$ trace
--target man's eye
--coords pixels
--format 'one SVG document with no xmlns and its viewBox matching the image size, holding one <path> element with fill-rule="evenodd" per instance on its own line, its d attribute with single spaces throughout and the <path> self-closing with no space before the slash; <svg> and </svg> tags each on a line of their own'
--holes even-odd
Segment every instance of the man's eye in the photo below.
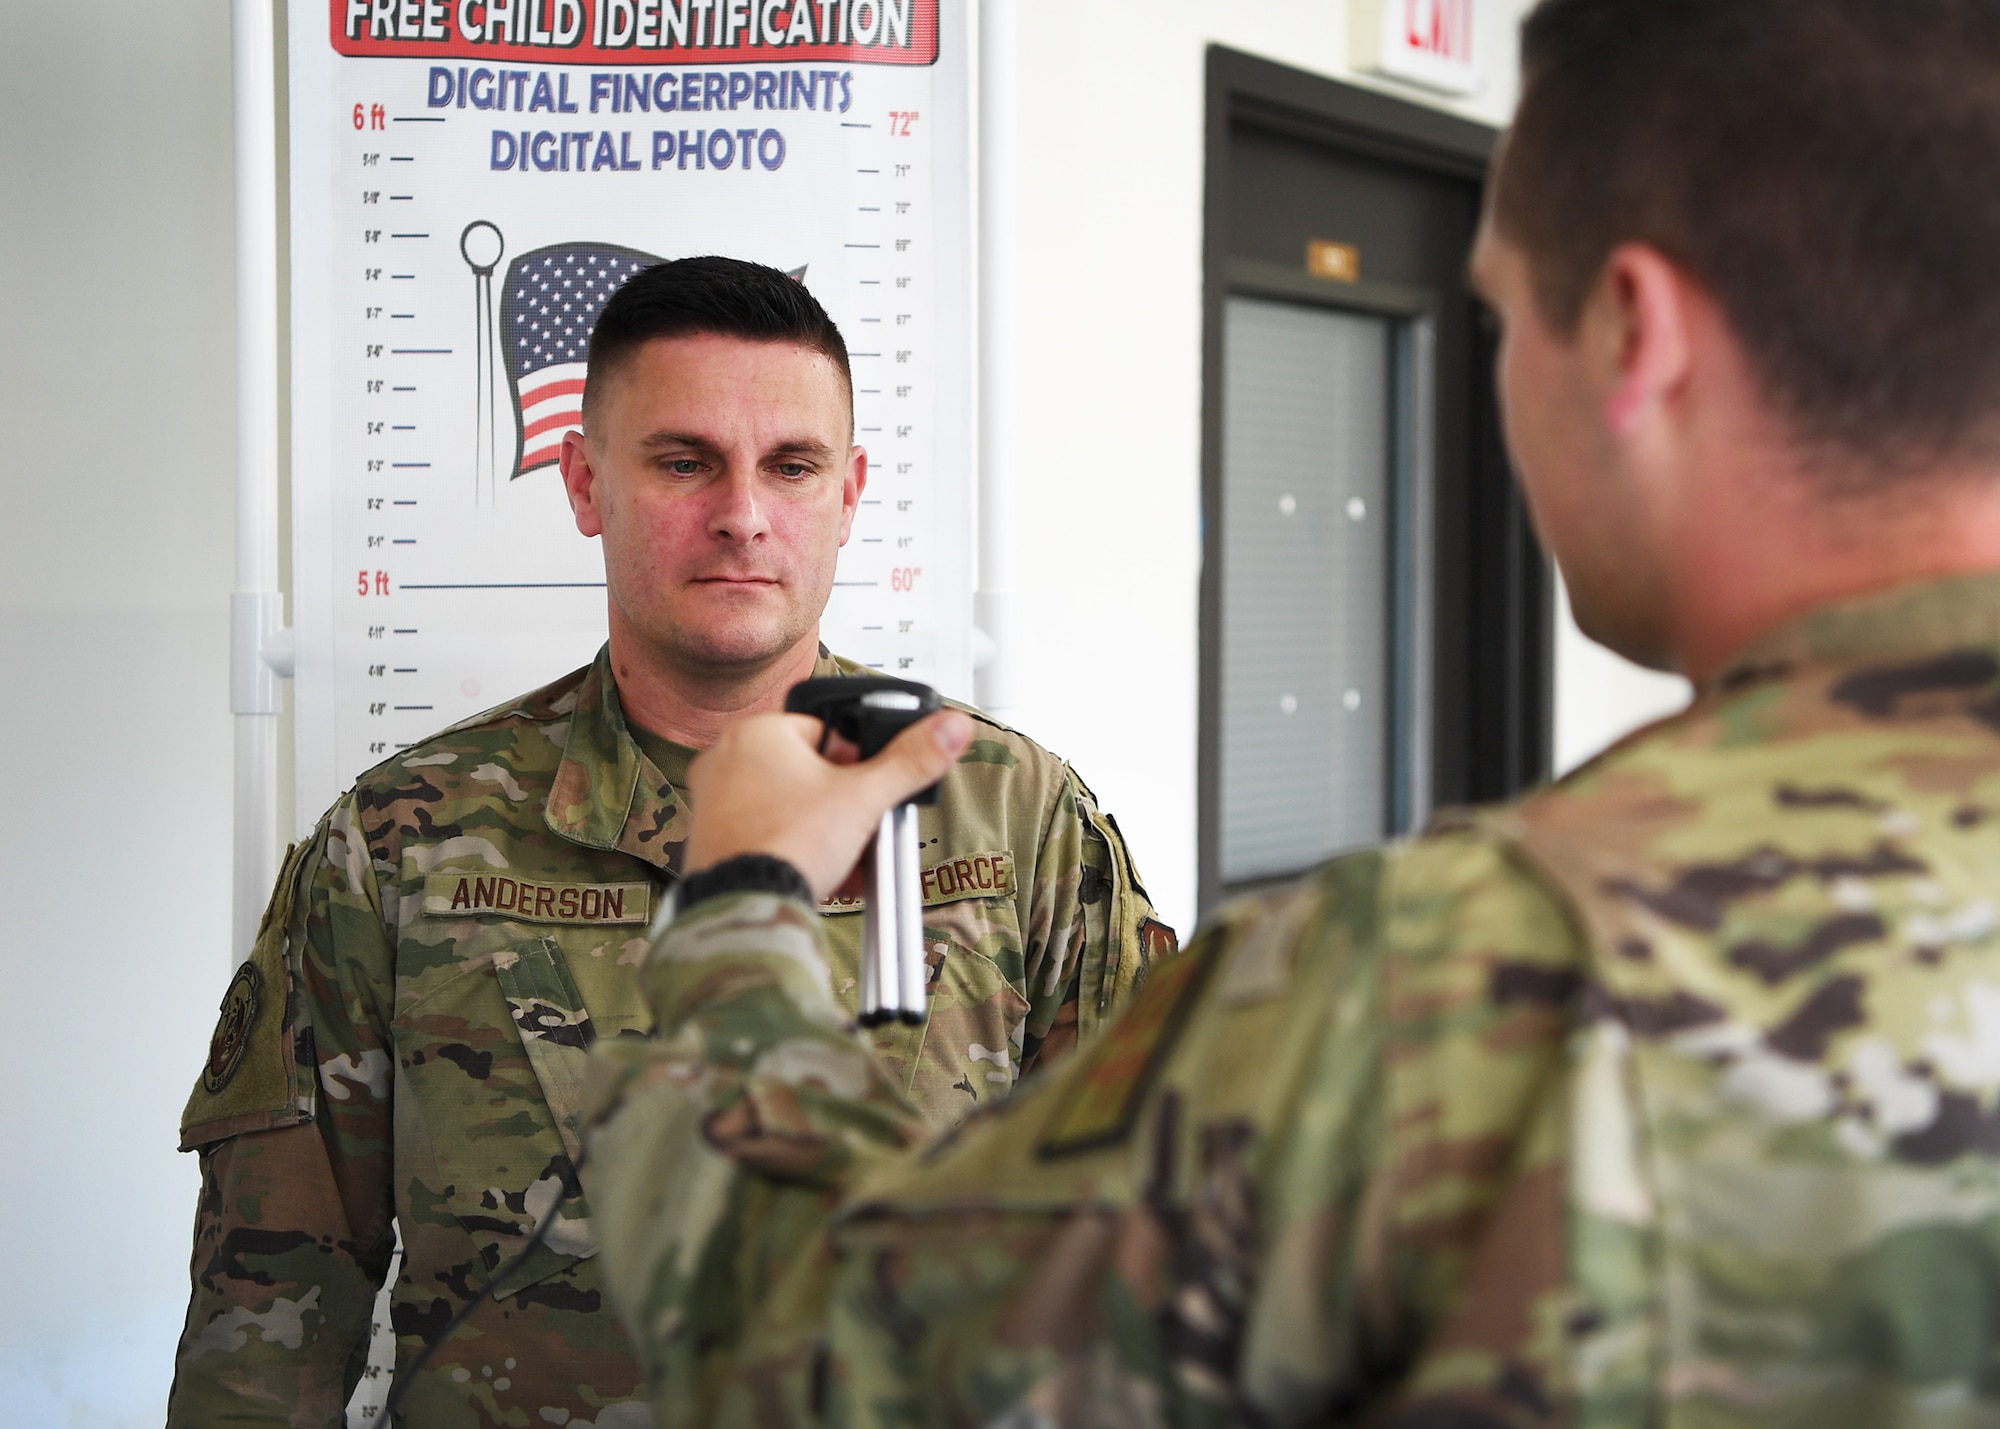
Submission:
<svg viewBox="0 0 2000 1429">
<path fill-rule="evenodd" d="M 673 474 L 688 476 L 698 474 L 702 468 L 701 464 L 698 460 L 690 458 L 668 460 L 665 467 Z"/>
<path fill-rule="evenodd" d="M 812 468 L 802 463 L 781 463 L 774 468 L 779 474 L 789 478 L 796 479 L 810 474 Z"/>
</svg>

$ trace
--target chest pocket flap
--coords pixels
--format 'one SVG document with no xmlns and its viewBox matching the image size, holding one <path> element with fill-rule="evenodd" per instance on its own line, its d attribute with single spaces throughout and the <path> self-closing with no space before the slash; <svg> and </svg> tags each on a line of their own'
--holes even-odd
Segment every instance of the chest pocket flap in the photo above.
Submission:
<svg viewBox="0 0 2000 1429">
<path fill-rule="evenodd" d="M 529 1061 L 539 1081 L 572 1165 L 581 1157 L 580 1112 L 589 1047 L 596 1037 L 591 1019 L 557 943 L 545 937 L 519 953 L 503 953 L 496 958 L 494 968 Z"/>
<path fill-rule="evenodd" d="M 493 966 L 527 1058 L 540 1085 L 573 1173 L 581 1158 L 580 1115 L 589 1048 L 596 1036 L 593 1024 L 558 944 L 551 938 L 543 938 L 516 953 L 502 953 Z M 495 1299 L 505 1298 L 598 1251 L 586 1206 L 580 1194 L 565 1201 L 559 1177 L 537 1181 L 523 1199 L 530 1230 L 554 1209 L 558 1219 L 537 1249 L 491 1287 Z"/>
<path fill-rule="evenodd" d="M 498 953 L 488 967 L 472 967 L 398 1018 L 404 1067 L 442 1177 L 437 1190 L 443 1204 L 472 1238 L 488 1266 L 505 1272 L 489 1287 L 495 1298 L 507 1298 L 597 1252 L 587 1207 L 581 1196 L 564 1197 L 580 1153 L 579 1119 L 587 1053 L 596 1031 L 557 943 L 544 937 Z M 557 1217 L 540 1245 L 511 1269 L 537 1224 L 552 1213 Z"/>
</svg>

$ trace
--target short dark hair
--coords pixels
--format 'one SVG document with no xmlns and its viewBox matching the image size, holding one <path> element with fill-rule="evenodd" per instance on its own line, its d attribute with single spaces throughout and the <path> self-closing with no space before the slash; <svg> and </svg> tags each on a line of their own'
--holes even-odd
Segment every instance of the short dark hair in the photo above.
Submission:
<svg viewBox="0 0 2000 1429">
<path fill-rule="evenodd" d="M 838 369 L 851 397 L 853 389 L 849 357 L 842 335 L 825 310 L 798 278 L 770 266 L 713 254 L 662 262 L 636 272 L 607 300 L 589 339 L 582 409 L 586 421 L 605 385 L 637 348 L 654 339 L 712 334 L 759 342 L 792 343 L 828 357 Z"/>
<path fill-rule="evenodd" d="M 1497 171 L 1492 202 L 1496 230 L 1526 253 L 1541 313 L 1560 333 L 1571 334 L 1613 248 L 1631 240 L 1655 246 L 1713 292 L 1772 404 L 1804 442 L 1879 471 L 2000 452 L 2000 0 L 1545 0 L 1522 22 L 1522 99 Z"/>
</svg>

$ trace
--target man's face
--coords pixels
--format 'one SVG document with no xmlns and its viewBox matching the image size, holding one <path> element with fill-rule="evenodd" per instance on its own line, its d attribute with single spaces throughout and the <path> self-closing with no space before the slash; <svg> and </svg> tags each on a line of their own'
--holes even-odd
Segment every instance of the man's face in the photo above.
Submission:
<svg viewBox="0 0 2000 1429">
<path fill-rule="evenodd" d="M 586 434 L 571 434 L 561 455 L 565 483 L 580 532 L 602 536 L 614 636 L 623 634 L 668 671 L 718 671 L 767 663 L 815 636 L 866 478 L 866 455 L 852 444 L 851 396 L 837 366 L 824 355 L 790 344 L 700 335 L 652 340 L 628 356 L 592 406 Z"/>
<path fill-rule="evenodd" d="M 1578 626 L 1597 640 L 1642 663 L 1659 666 L 1666 661 L 1664 611 L 1649 534 L 1652 524 L 1622 450 L 1605 427 L 1605 362 L 1593 360 L 1586 334 L 1565 337 L 1547 323 L 1536 298 L 1528 255 L 1494 230 L 1490 217 L 1482 226 L 1472 260 L 1472 280 L 1495 312 L 1501 326 L 1496 375 L 1505 436 L 1539 538 L 1562 569 Z"/>
</svg>

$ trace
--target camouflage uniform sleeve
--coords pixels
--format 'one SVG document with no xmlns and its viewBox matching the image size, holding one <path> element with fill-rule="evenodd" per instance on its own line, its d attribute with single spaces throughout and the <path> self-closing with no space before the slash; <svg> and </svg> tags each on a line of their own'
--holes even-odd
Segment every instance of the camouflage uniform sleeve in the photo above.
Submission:
<svg viewBox="0 0 2000 1429">
<path fill-rule="evenodd" d="M 1075 773 L 1064 765 L 1063 790 L 1039 849 L 1031 902 L 1031 926 L 1046 933 L 1027 948 L 1026 978 L 1030 999 L 1023 1040 L 1021 1075 L 1061 1058 L 1110 1019 L 1141 986 L 1154 959 L 1171 954 L 1178 946 L 1172 930 L 1159 920 L 1135 872 L 1122 835 Z"/>
<path fill-rule="evenodd" d="M 1380 906 L 1377 1030 L 1357 1039 L 1343 1078 L 1315 1086 L 1300 1118 L 1307 1122 L 1336 1111 L 1342 1085 L 1377 1075 L 1377 1148 L 1353 1166 L 1352 1234 L 1326 1280 L 1331 1304 L 1349 1307 L 1339 1326 L 1341 1358 L 1353 1386 L 1380 1405 L 1392 1393 L 1410 1422 L 1505 1424 L 1540 1422 L 1561 1401 L 1577 1307 L 1568 1288 L 1572 1250 L 1566 1230 L 1569 1042 L 1574 1008 L 1585 987 L 1588 952 L 1565 903 L 1499 841 L 1478 830 L 1457 829 L 1400 849 L 1386 860 Z M 1274 1304 L 1297 1291 L 1288 1261 L 1310 1238 L 1310 1218 L 1291 1218 L 1291 1232 L 1272 1241 L 1265 1273 Z M 1294 1336 L 1251 1370 L 1254 1381 L 1273 1385 L 1310 1363 L 1316 1348 Z M 1279 1184 L 1304 1185 L 1318 1153 L 1301 1137 L 1280 1161 Z"/>
<path fill-rule="evenodd" d="M 592 1144 L 607 1260 L 665 1424 L 1118 1423 L 1138 1425 L 1309 1422 L 1399 1405 L 1402 1423 L 1518 1424 L 1557 1402 L 1568 1311 L 1559 1123 L 1568 1006 L 1580 987 L 1581 950 L 1562 906 L 1492 840 L 1456 834 L 1399 854 L 1351 857 L 1292 890 L 1227 910 L 1186 953 L 1162 965 L 1120 1020 L 1024 1092 L 915 1155 L 902 1148 L 916 1128 L 830 1005 L 805 909 L 719 905 L 682 933 L 655 985 L 665 1041 L 602 1050 L 618 1097 Z"/>
<path fill-rule="evenodd" d="M 652 952 L 644 979 L 657 1022 L 653 1037 L 601 1041 L 593 1055 L 586 1187 L 605 1247 L 604 1272 L 633 1336 L 656 1410 L 666 1424 L 705 1422 L 715 1390 L 727 1384 L 738 1337 L 779 1299 L 810 1291 L 823 1225 L 845 1186 L 864 1168 L 915 1143 L 925 1124 L 833 999 L 825 960 L 823 922 L 812 909 L 767 894 L 718 897 L 675 922 Z M 777 1323 L 802 1325 L 797 1363 L 810 1364 L 813 1337 L 810 1317 L 777 1316 Z M 801 1374 L 781 1388 L 799 1395 L 811 1375 Z"/>
<path fill-rule="evenodd" d="M 182 1146 L 201 1153 L 202 1181 L 191 1266 L 192 1292 L 169 1403 L 169 1429 L 258 1424 L 339 1426 L 365 1360 L 372 1305 L 393 1249 L 389 1053 L 385 973 L 390 964 L 372 869 L 351 800 L 336 807 L 313 840 L 289 857 L 253 954 L 230 987 L 208 1063 L 183 1120 Z"/>
</svg>

